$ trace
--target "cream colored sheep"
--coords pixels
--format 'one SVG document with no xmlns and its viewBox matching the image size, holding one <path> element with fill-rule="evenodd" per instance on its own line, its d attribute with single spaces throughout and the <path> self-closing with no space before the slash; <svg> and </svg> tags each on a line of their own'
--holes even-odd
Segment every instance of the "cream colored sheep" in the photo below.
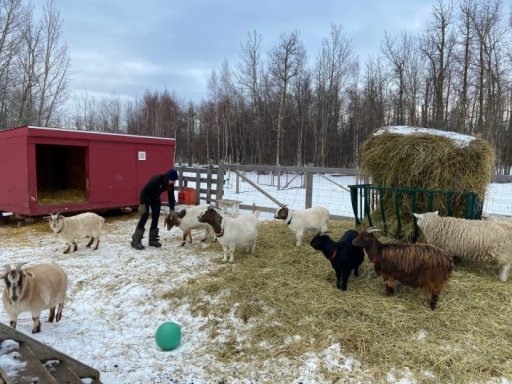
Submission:
<svg viewBox="0 0 512 384">
<path fill-rule="evenodd" d="M 495 262 L 501 267 L 500 276 L 501 281 L 507 281 L 509 271 L 512 261 L 512 223 L 495 220 L 489 221 L 471 220 L 449 217 L 440 217 L 437 211 L 421 214 L 413 213 L 417 220 L 417 225 L 422 231 L 428 243 L 439 247 L 446 251 L 449 255 L 481 262 Z"/>
</svg>

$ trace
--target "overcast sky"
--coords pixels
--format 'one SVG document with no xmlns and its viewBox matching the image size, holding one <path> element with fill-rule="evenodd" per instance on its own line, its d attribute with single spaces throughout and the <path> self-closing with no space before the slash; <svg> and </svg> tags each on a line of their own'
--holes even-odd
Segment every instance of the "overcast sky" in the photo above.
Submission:
<svg viewBox="0 0 512 384">
<path fill-rule="evenodd" d="M 180 99 L 198 101 L 208 97 L 207 81 L 213 69 L 218 71 L 225 59 L 233 69 L 239 61 L 240 47 L 246 40 L 249 32 L 256 31 L 262 35 L 262 52 L 265 53 L 277 43 L 281 34 L 298 30 L 307 52 L 309 63 L 313 63 L 323 39 L 328 38 L 333 23 L 342 25 L 345 36 L 352 40 L 354 51 L 364 61 L 368 56 L 377 54 L 385 31 L 393 36 L 405 31 L 413 33 L 423 31 L 431 18 L 432 0 L 362 0 L 356 1 L 334 0 L 96 0 L 54 0 L 64 22 L 62 39 L 70 48 L 72 67 L 71 90 L 85 91 L 93 95 L 105 94 L 136 97 L 142 95 L 146 90 L 159 91 L 166 89 Z"/>
</svg>

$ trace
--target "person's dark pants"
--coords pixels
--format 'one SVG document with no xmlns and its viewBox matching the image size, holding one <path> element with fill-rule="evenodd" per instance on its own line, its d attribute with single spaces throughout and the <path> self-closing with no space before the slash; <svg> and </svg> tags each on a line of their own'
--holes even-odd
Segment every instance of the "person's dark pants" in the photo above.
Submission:
<svg viewBox="0 0 512 384">
<path fill-rule="evenodd" d="M 156 199 L 158 200 L 153 200 L 146 204 L 146 211 L 141 217 L 138 223 L 137 227 L 143 229 L 149 217 L 149 207 L 151 210 L 152 219 L 150 229 L 154 229 L 158 228 L 158 224 L 161 207 L 161 199 Z"/>
</svg>

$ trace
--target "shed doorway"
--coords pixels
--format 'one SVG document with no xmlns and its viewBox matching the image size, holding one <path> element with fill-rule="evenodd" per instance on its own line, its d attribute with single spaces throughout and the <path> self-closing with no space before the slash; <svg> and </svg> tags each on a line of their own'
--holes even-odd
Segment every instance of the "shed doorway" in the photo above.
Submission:
<svg viewBox="0 0 512 384">
<path fill-rule="evenodd" d="M 39 205 L 55 205 L 57 204 L 82 202 L 87 201 L 88 197 L 87 184 L 87 147 L 79 146 L 36 144 L 36 166 L 37 188 L 37 197 Z"/>
</svg>

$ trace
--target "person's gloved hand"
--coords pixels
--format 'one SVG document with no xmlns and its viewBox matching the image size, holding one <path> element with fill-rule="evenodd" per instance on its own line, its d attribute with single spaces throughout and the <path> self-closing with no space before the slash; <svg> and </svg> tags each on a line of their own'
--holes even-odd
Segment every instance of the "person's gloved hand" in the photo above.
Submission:
<svg viewBox="0 0 512 384">
<path fill-rule="evenodd" d="M 147 212 L 146 209 L 146 204 L 140 204 L 138 208 L 138 212 L 141 214 L 143 214 Z"/>
</svg>

